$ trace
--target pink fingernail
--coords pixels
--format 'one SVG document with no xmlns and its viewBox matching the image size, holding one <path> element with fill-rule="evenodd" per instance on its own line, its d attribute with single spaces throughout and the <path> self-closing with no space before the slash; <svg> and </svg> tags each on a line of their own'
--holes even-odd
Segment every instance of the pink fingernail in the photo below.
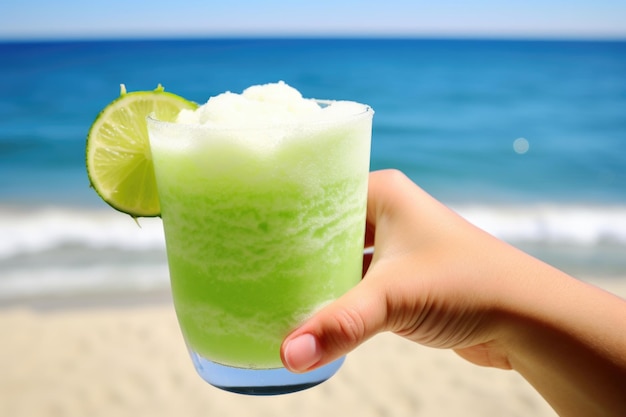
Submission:
<svg viewBox="0 0 626 417">
<path fill-rule="evenodd" d="M 306 371 L 307 370 L 321 359 L 322 353 L 315 337 L 310 334 L 303 334 L 288 342 L 284 351 L 284 358 L 287 366 L 290 370 L 298 372 Z"/>
</svg>

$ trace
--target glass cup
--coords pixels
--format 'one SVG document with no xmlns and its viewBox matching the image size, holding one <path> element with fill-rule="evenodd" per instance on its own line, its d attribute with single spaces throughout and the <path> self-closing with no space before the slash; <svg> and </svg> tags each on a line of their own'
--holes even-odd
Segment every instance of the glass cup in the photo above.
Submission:
<svg viewBox="0 0 626 417">
<path fill-rule="evenodd" d="M 256 395 L 284 394 L 312 387 L 330 378 L 341 366 L 343 358 L 311 372 L 296 374 L 285 370 L 280 359 L 280 346 L 286 335 L 321 307 L 340 296 L 361 279 L 373 109 L 353 102 L 350 114 L 334 115 L 328 120 L 297 124 L 282 124 L 261 128 L 222 128 L 213 126 L 170 123 L 148 118 L 148 129 L 164 228 L 173 299 L 180 327 L 196 370 L 210 384 L 228 391 Z M 320 105 L 327 106 L 330 101 L 319 101 Z"/>
</svg>

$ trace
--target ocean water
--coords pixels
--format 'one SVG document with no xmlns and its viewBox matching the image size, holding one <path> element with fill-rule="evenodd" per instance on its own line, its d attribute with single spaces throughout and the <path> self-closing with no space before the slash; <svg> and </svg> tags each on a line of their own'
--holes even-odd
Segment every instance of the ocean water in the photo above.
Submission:
<svg viewBox="0 0 626 417">
<path fill-rule="evenodd" d="M 75 295 L 150 292 L 167 288 L 168 280 L 163 237 L 159 219 L 142 219 L 139 226 L 130 218 L 107 207 L 89 187 L 84 165 L 85 139 L 90 125 L 100 110 L 119 94 L 119 83 L 131 90 L 152 89 L 160 83 L 168 90 L 200 103 L 225 90 L 239 92 L 249 85 L 284 80 L 309 97 L 357 100 L 375 108 L 371 169 L 399 168 L 426 190 L 484 229 L 575 275 L 619 279 L 626 277 L 626 42 L 397 39 L 216 39 L 196 40 L 29 42 L 0 43 L 0 302 L 17 302 L 34 298 Z"/>
</svg>

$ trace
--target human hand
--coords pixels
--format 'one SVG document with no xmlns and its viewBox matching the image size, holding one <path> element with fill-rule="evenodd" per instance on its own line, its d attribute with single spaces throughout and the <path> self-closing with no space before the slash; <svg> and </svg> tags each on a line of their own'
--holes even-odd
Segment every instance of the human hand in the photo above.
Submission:
<svg viewBox="0 0 626 417">
<path fill-rule="evenodd" d="M 344 296 L 321 311 L 290 335 L 283 344 L 282 359 L 287 368 L 297 372 L 307 371 L 327 363 L 347 353 L 376 333 L 390 331 L 426 346 L 456 349 L 459 354 L 475 363 L 506 368 L 510 367 L 497 345 L 493 345 L 495 328 L 493 315 L 495 290 L 500 287 L 498 274 L 513 256 L 521 256 L 517 251 L 475 227 L 431 197 L 398 171 L 382 171 L 370 174 L 368 201 L 366 246 L 375 244 L 375 253 L 362 281 Z"/>
<path fill-rule="evenodd" d="M 621 416 L 626 414 L 626 332 L 624 326 L 626 303 L 623 299 L 580 281 L 520 251 L 477 228 L 437 201 L 396 170 L 370 173 L 367 214 L 366 246 L 375 245 L 374 254 L 361 282 L 339 299 L 325 307 L 286 337 L 281 348 L 281 358 L 287 369 L 296 372 L 305 372 L 326 364 L 346 354 L 377 333 L 389 331 L 426 346 L 453 349 L 464 358 L 478 365 L 516 370 L 538 390 L 560 415 L 582 416 L 595 415 Z"/>
</svg>

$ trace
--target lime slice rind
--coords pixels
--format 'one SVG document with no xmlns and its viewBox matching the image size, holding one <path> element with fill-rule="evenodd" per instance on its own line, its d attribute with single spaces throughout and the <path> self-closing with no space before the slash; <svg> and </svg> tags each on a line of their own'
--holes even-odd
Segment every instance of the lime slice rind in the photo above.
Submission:
<svg viewBox="0 0 626 417">
<path fill-rule="evenodd" d="M 174 121 L 181 109 L 197 109 L 197 104 L 164 90 L 161 86 L 152 91 L 141 91 L 126 93 L 123 85 L 121 95 L 106 106 L 98 115 L 92 125 L 87 136 L 86 155 L 87 173 L 91 186 L 102 199 L 112 207 L 135 218 L 140 217 L 153 217 L 161 215 L 147 131 L 146 116 L 153 114 L 163 121 Z"/>
</svg>

